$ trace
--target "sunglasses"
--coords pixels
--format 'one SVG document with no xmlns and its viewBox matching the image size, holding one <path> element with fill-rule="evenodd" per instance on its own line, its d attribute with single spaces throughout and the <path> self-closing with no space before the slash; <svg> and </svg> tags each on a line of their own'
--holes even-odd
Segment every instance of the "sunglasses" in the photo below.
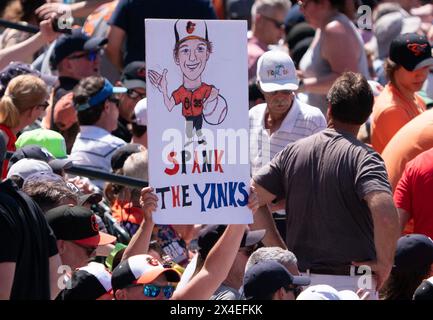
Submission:
<svg viewBox="0 0 433 320">
<path fill-rule="evenodd" d="M 107 98 L 107 100 L 115 104 L 117 108 L 118 106 L 119 108 L 120 101 L 116 96 L 111 96 Z"/>
<path fill-rule="evenodd" d="M 273 18 L 263 15 L 261 15 L 261 16 L 270 21 L 273 22 L 274 26 L 279 29 L 285 29 L 285 25 L 284 22 L 281 22 Z"/>
<path fill-rule="evenodd" d="M 86 250 L 86 252 L 87 256 L 92 257 L 95 253 L 97 249 L 97 247 L 92 247 L 84 246 L 75 242 L 74 243 L 74 244 Z"/>
<path fill-rule="evenodd" d="M 45 110 L 48 108 L 49 104 L 48 100 L 47 102 L 46 100 L 44 103 L 36 105 L 36 107 L 41 108 Z"/>
<path fill-rule="evenodd" d="M 128 89 L 127 92 L 128 97 L 132 99 L 136 99 L 140 97 L 140 99 L 144 99 L 146 97 L 146 93 L 142 94 L 138 92 L 133 89 Z"/>
<path fill-rule="evenodd" d="M 160 294 L 161 290 L 162 289 L 164 296 L 168 299 L 172 297 L 174 290 L 174 286 L 170 285 L 161 287 L 156 285 L 150 284 L 145 284 L 143 287 L 143 293 L 146 297 L 155 298 Z"/>
<path fill-rule="evenodd" d="M 97 50 L 95 51 L 90 51 L 74 56 L 68 57 L 69 60 L 77 60 L 86 57 L 90 62 L 94 62 L 102 52 L 102 50 Z"/>
</svg>

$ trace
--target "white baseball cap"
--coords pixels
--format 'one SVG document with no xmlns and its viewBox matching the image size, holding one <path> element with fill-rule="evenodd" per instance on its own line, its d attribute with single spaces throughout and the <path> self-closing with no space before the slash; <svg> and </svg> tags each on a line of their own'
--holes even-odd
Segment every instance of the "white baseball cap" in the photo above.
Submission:
<svg viewBox="0 0 433 320">
<path fill-rule="evenodd" d="M 139 101 L 136 105 L 134 109 L 135 119 L 135 123 L 138 125 L 143 126 L 147 126 L 147 98 L 143 98 L 143 99 Z"/>
<path fill-rule="evenodd" d="M 175 34 L 176 42 L 184 41 L 190 39 L 195 39 L 208 40 L 208 34 L 206 22 L 203 20 L 177 20 L 175 24 Z"/>
<path fill-rule="evenodd" d="M 280 50 L 273 50 L 266 52 L 259 58 L 257 66 L 257 79 L 263 92 L 271 92 L 283 90 L 297 90 L 299 86 L 299 83 L 294 63 L 288 54 Z"/>
<path fill-rule="evenodd" d="M 346 290 L 338 291 L 334 288 L 328 285 L 315 285 L 307 288 L 298 295 L 297 300 L 360 300 L 356 293 L 350 290 Z"/>
</svg>

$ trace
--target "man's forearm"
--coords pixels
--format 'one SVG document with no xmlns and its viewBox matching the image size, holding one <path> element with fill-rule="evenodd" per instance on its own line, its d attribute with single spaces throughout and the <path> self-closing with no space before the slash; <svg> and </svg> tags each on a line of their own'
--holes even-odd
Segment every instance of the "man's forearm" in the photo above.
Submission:
<svg viewBox="0 0 433 320">
<path fill-rule="evenodd" d="M 254 222 L 251 226 L 251 230 L 264 229 L 266 230 L 265 238 L 262 241 L 265 246 L 270 247 L 276 246 L 284 249 L 288 249 L 287 248 L 277 229 L 274 221 L 271 214 L 266 206 L 261 206 L 258 210 L 254 217 Z"/>
<path fill-rule="evenodd" d="M 28 56 L 33 54 L 44 46 L 45 42 L 40 31 L 28 39 L 22 42 L 12 46 L 0 50 L 0 69 L 4 68 L 12 61 L 20 61 L 25 60 Z"/>
<path fill-rule="evenodd" d="M 378 202 L 373 206 L 372 213 L 374 228 L 374 237 L 377 259 L 378 263 L 393 263 L 397 241 L 400 236 L 400 225 L 397 211 L 392 201 L 391 195 L 390 197 Z"/>
</svg>

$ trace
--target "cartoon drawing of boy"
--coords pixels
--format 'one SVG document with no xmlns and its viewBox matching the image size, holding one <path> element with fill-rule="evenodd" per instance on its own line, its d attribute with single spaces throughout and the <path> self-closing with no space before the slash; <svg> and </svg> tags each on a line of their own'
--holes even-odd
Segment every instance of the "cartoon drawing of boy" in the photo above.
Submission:
<svg viewBox="0 0 433 320">
<path fill-rule="evenodd" d="M 208 38 L 207 26 L 204 20 L 197 21 L 177 20 L 174 26 L 174 30 L 176 42 L 173 53 L 175 63 L 180 67 L 183 75 L 183 84 L 169 95 L 167 88 L 167 69 L 164 69 L 162 74 L 153 70 L 149 70 L 149 78 L 151 83 L 162 93 L 165 106 L 171 112 L 175 105 L 182 103 L 182 114 L 185 118 L 186 122 L 186 128 L 185 128 L 187 139 L 186 146 L 193 142 L 193 131 L 195 128 L 195 133 L 198 139 L 198 144 L 206 144 L 205 138 L 202 133 L 203 117 L 203 111 L 209 103 L 218 98 L 219 90 L 212 85 L 202 82 L 202 74 L 205 69 L 207 62 L 212 51 L 212 44 Z"/>
</svg>

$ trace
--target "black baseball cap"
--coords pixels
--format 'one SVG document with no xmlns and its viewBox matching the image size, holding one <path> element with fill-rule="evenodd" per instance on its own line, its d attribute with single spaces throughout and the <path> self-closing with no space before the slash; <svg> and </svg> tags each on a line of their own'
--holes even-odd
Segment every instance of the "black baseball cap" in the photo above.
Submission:
<svg viewBox="0 0 433 320">
<path fill-rule="evenodd" d="M 402 237 L 398 240 L 397 245 L 394 261 L 394 268 L 398 271 L 415 271 L 427 266 L 431 265 L 433 262 L 433 243 L 432 239 L 424 235 L 420 234 L 410 234 Z"/>
<path fill-rule="evenodd" d="M 101 263 L 91 262 L 86 266 L 78 269 L 74 271 L 71 277 L 66 284 L 66 288 L 61 291 L 56 299 L 57 300 L 96 300 L 106 294 L 112 295 L 111 279 L 111 275 Z"/>
<path fill-rule="evenodd" d="M 94 51 L 102 48 L 108 42 L 108 38 L 98 37 L 91 37 L 86 34 L 81 28 L 76 28 L 78 29 L 73 29 L 71 34 L 65 34 L 59 37 L 56 41 L 50 60 L 52 67 L 56 68 L 59 63 L 65 58 L 71 54 L 78 51 Z"/>
<path fill-rule="evenodd" d="M 146 66 L 144 61 L 134 61 L 125 66 L 121 76 L 121 81 L 123 85 L 128 89 L 139 88 L 146 88 Z"/>
<path fill-rule="evenodd" d="M 210 251 L 224 232 L 226 228 L 226 225 L 208 225 L 199 231 L 198 240 L 199 252 L 202 258 L 205 259 Z M 240 248 L 252 246 L 259 243 L 263 239 L 265 235 L 266 231 L 264 228 L 259 230 L 250 231 L 246 230 L 241 241 Z"/>
<path fill-rule="evenodd" d="M 425 36 L 414 33 L 406 33 L 398 36 L 393 40 L 390 46 L 389 59 L 398 65 L 402 66 L 409 71 L 413 71 L 428 66 L 433 66 L 433 59 L 430 45 L 428 40 Z"/>
<path fill-rule="evenodd" d="M 307 286 L 311 283 L 309 277 L 299 276 L 294 276 L 280 263 L 274 260 L 264 260 L 250 267 L 246 272 L 244 278 L 243 287 L 245 298 L 249 300 L 253 299 L 257 300 L 264 299 L 271 294 L 272 294 L 282 287 L 295 286 Z"/>
<path fill-rule="evenodd" d="M 84 207 L 69 205 L 63 205 L 47 211 L 45 216 L 57 239 L 71 241 L 87 246 L 96 246 L 110 244 L 116 241 L 116 237 L 99 231 L 99 226 L 96 219 L 96 215 L 90 210 Z"/>
<path fill-rule="evenodd" d="M 129 143 L 125 145 L 124 145 L 116 150 L 113 154 L 111 160 L 111 166 L 113 171 L 123 168 L 123 166 L 128 157 L 133 154 L 136 153 L 140 152 L 144 150 L 144 147 L 140 144 L 133 143 Z"/>
</svg>

